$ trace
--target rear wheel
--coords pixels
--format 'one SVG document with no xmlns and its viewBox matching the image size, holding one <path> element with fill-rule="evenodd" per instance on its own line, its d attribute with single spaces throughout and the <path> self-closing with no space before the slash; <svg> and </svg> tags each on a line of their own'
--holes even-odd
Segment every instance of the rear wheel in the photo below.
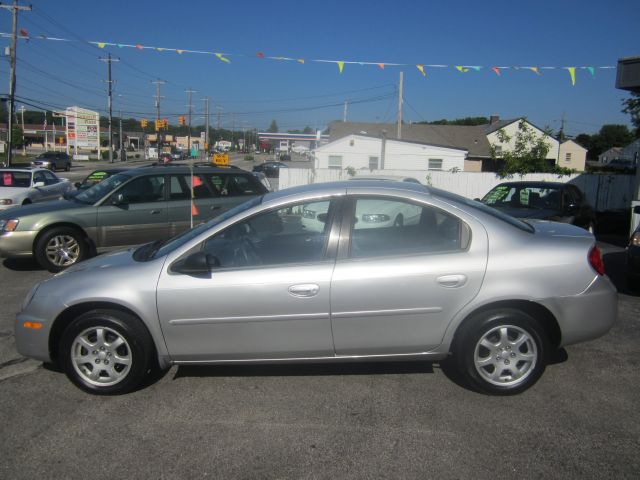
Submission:
<svg viewBox="0 0 640 480">
<path fill-rule="evenodd" d="M 71 164 L 69 163 L 68 162 L 65 166 L 65 171 L 67 171 L 67 172 L 71 170 Z"/>
<path fill-rule="evenodd" d="M 58 227 L 44 232 L 40 238 L 36 241 L 34 252 L 37 262 L 44 268 L 52 272 L 58 272 L 84 259 L 88 254 L 88 246 L 83 236 L 78 230 L 67 227 Z"/>
<path fill-rule="evenodd" d="M 139 386 L 152 364 L 153 343 L 148 331 L 138 318 L 125 312 L 110 310 L 94 310 L 81 315 L 68 326 L 62 335 L 59 352 L 62 366 L 69 379 L 82 390 L 95 394 L 120 394 L 129 392 Z"/>
<path fill-rule="evenodd" d="M 546 367 L 548 343 L 544 330 L 535 319 L 526 313 L 515 309 L 501 309 L 481 313 L 470 318 L 461 326 L 456 336 L 453 351 L 455 364 L 460 375 L 472 387 L 485 393 L 497 395 L 507 395 L 519 393 L 529 388 L 540 378 Z"/>
</svg>

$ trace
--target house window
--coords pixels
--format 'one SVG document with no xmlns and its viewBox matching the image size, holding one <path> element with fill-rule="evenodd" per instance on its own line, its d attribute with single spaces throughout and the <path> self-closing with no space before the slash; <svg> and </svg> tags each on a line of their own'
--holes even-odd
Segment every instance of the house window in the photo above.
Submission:
<svg viewBox="0 0 640 480">
<path fill-rule="evenodd" d="M 370 156 L 369 159 L 369 169 L 373 171 L 373 170 L 377 170 L 379 167 L 379 157 L 375 156 Z"/>
<path fill-rule="evenodd" d="M 330 155 L 328 159 L 328 168 L 331 169 L 342 169 L 342 156 L 336 156 Z"/>
<path fill-rule="evenodd" d="M 571 159 L 572 154 L 570 153 L 566 153 L 565 156 L 565 161 L 570 163 Z"/>
<path fill-rule="evenodd" d="M 442 169 L 443 160 L 441 159 L 429 159 L 428 162 L 428 170 L 434 170 L 441 171 Z"/>
<path fill-rule="evenodd" d="M 498 145 L 494 145 L 494 151 L 497 156 L 498 156 L 502 154 L 502 146 Z"/>
</svg>

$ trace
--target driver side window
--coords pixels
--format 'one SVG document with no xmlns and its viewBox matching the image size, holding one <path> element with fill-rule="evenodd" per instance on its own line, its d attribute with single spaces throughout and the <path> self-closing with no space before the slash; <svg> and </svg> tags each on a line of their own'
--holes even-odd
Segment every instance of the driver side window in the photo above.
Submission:
<svg viewBox="0 0 640 480">
<path fill-rule="evenodd" d="M 249 267 L 316 262 L 323 260 L 328 236 L 331 201 L 314 202 L 314 209 L 325 214 L 310 218 L 306 204 L 297 204 L 262 213 L 237 223 L 218 233 L 204 242 L 203 249 L 206 253 L 216 257 L 221 268 Z"/>
</svg>

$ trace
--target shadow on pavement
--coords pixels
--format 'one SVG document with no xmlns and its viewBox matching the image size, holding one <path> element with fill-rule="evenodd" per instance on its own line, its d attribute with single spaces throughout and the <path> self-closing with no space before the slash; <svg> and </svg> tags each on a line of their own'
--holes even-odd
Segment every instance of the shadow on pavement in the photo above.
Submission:
<svg viewBox="0 0 640 480">
<path fill-rule="evenodd" d="M 3 266 L 9 270 L 18 271 L 36 271 L 43 270 L 41 266 L 32 258 L 11 258 L 3 260 Z"/>
<path fill-rule="evenodd" d="M 619 293 L 627 295 L 639 296 L 640 292 L 637 291 L 630 288 L 626 276 L 626 251 L 610 252 L 603 255 L 603 259 L 605 266 L 606 273 L 614 284 Z"/>
</svg>

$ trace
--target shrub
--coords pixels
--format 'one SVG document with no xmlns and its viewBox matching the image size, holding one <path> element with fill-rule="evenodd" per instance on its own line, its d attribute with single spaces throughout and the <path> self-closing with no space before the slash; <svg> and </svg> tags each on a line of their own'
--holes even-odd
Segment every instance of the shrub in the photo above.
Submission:
<svg viewBox="0 0 640 480">
<path fill-rule="evenodd" d="M 244 158 L 245 161 L 254 161 L 254 156 L 252 155 L 245 155 Z"/>
</svg>

